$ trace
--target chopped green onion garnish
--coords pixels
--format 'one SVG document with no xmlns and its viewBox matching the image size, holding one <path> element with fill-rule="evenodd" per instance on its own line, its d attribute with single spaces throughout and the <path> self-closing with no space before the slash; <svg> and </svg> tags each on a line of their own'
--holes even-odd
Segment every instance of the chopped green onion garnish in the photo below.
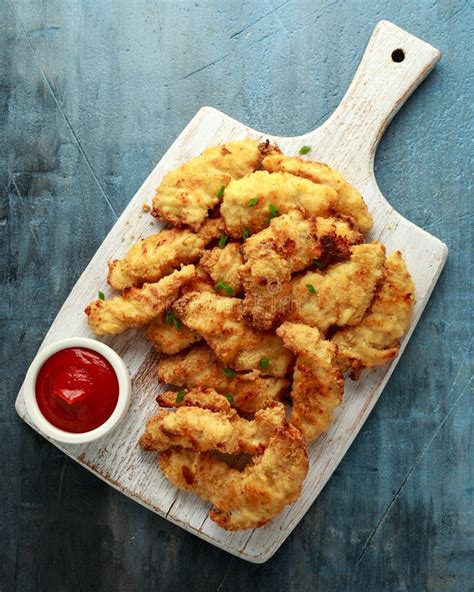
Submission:
<svg viewBox="0 0 474 592">
<path fill-rule="evenodd" d="M 219 248 L 222 249 L 224 248 L 228 240 L 228 236 L 224 234 L 220 237 L 218 244 Z"/>
<path fill-rule="evenodd" d="M 233 297 L 234 295 L 234 291 L 231 286 L 224 281 L 222 280 L 215 285 L 216 290 L 224 290 L 227 294 L 229 296 Z"/>
<path fill-rule="evenodd" d="M 314 286 L 311 284 L 306 284 L 306 287 L 311 294 L 316 294 L 316 290 Z"/>
<path fill-rule="evenodd" d="M 307 145 L 305 145 L 301 147 L 299 151 L 299 154 L 304 155 L 310 152 L 311 151 L 311 147 Z"/>
<path fill-rule="evenodd" d="M 167 313 L 166 316 L 166 324 L 169 326 L 174 325 L 176 329 L 180 329 L 182 325 L 181 321 L 171 313 Z"/>
<path fill-rule="evenodd" d="M 284 398 L 284 400 L 289 406 L 293 406 L 293 398 L 290 396 L 288 396 Z"/>
<path fill-rule="evenodd" d="M 216 195 L 218 199 L 222 199 L 223 196 L 225 191 L 225 187 L 223 184 Z"/>
<path fill-rule="evenodd" d="M 227 394 L 226 396 L 227 400 L 231 403 L 234 403 L 234 398 L 232 394 Z"/>
<path fill-rule="evenodd" d="M 271 203 L 270 203 L 268 207 L 269 211 L 269 214 L 266 219 L 267 224 L 269 224 L 272 219 L 279 216 L 280 214 L 279 210 Z"/>
<path fill-rule="evenodd" d="M 105 300 L 105 296 L 103 292 L 101 291 L 99 291 L 98 294 L 98 298 L 101 300 Z"/>
<path fill-rule="evenodd" d="M 256 205 L 257 205 L 259 198 L 257 197 L 252 197 L 248 202 L 247 207 L 252 207 Z"/>
<path fill-rule="evenodd" d="M 267 368 L 270 362 L 270 360 L 267 356 L 260 361 L 260 366 L 262 369 Z"/>
<path fill-rule="evenodd" d="M 185 390 L 183 389 L 177 393 L 176 399 L 176 403 L 179 403 L 183 401 L 185 396 Z"/>
<path fill-rule="evenodd" d="M 243 240 L 247 240 L 249 238 L 250 234 L 249 229 L 245 229 L 242 234 L 242 236 Z"/>
<path fill-rule="evenodd" d="M 232 379 L 235 378 L 236 374 L 236 372 L 230 368 L 224 367 L 223 370 L 223 372 L 227 377 Z"/>
<path fill-rule="evenodd" d="M 322 262 L 317 259 L 313 259 L 313 265 L 319 269 L 323 269 L 324 266 Z"/>
</svg>

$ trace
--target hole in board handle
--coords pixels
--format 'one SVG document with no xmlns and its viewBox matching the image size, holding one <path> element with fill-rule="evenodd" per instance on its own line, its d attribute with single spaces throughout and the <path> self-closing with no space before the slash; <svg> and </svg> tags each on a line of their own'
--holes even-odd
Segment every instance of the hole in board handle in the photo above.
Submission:
<svg viewBox="0 0 474 592">
<path fill-rule="evenodd" d="M 398 48 L 393 51 L 391 55 L 392 61 L 398 63 L 403 62 L 405 58 L 405 54 L 403 50 L 404 49 Z"/>
</svg>

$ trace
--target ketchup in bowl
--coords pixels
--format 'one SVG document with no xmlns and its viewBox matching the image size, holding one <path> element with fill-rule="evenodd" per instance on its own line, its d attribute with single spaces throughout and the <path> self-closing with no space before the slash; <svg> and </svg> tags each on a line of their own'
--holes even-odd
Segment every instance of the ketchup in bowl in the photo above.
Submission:
<svg viewBox="0 0 474 592">
<path fill-rule="evenodd" d="M 108 360 L 98 352 L 82 347 L 72 347 L 59 351 L 51 356 L 42 366 L 38 373 L 35 386 L 35 391 L 38 407 L 45 418 L 52 424 L 62 430 L 73 433 L 82 433 L 91 431 L 105 423 L 112 414 L 117 404 L 119 396 L 119 384 L 116 373 Z"/>
</svg>

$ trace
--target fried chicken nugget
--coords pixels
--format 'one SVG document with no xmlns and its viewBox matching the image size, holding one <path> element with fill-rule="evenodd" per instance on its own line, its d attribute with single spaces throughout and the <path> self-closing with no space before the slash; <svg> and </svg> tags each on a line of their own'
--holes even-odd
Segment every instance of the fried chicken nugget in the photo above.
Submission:
<svg viewBox="0 0 474 592">
<path fill-rule="evenodd" d="M 145 284 L 140 288 L 129 288 L 123 295 L 107 300 L 96 299 L 90 303 L 85 310 L 90 328 L 97 335 L 115 334 L 123 332 L 129 328 L 145 325 L 163 313 L 180 294 L 182 288 L 197 276 L 194 265 L 188 265 L 163 278 L 158 283 Z"/>
<path fill-rule="evenodd" d="M 220 296 L 208 293 L 198 293 L 194 292 L 185 294 L 174 304 L 173 309 L 181 320 L 190 328 L 200 334 L 214 351 L 220 361 L 234 369 L 241 371 L 259 369 L 265 374 L 277 377 L 284 377 L 292 360 L 291 354 L 283 346 L 281 339 L 273 334 L 260 332 L 246 325 L 242 316 L 241 303 L 240 299 Z M 263 360 L 268 362 L 263 369 L 261 365 Z"/>
<path fill-rule="evenodd" d="M 224 529 L 234 531 L 263 526 L 283 510 L 285 506 L 295 501 L 300 495 L 303 482 L 308 472 L 308 461 L 305 443 L 299 431 L 291 425 L 276 431 L 262 455 L 253 457 L 252 461 L 241 471 L 231 468 L 224 462 L 215 458 L 211 453 L 198 453 L 192 450 L 182 449 L 173 449 L 160 454 L 159 461 L 163 473 L 170 482 L 180 489 L 196 494 L 213 505 L 209 515 L 212 520 Z"/>
<path fill-rule="evenodd" d="M 263 145 L 252 139 L 246 139 L 208 148 L 199 156 L 194 158 L 166 174 L 162 182 L 156 191 L 152 204 L 152 215 L 176 225 L 187 225 L 197 231 L 207 216 L 209 210 L 219 202 L 221 189 L 227 186 L 232 179 L 237 179 L 257 169 L 261 165 L 262 156 Z"/>
<path fill-rule="evenodd" d="M 305 218 L 304 208 L 297 208 L 272 220 L 269 227 L 250 237 L 241 247 L 246 263 L 238 270 L 244 284 L 245 296 L 243 306 L 243 314 L 246 322 L 261 330 L 269 330 L 288 314 L 289 296 L 291 292 L 291 274 L 302 270 L 311 265 L 314 259 L 323 262 L 338 260 L 350 256 L 350 245 L 362 242 L 364 237 L 355 227 L 350 219 L 325 218 L 319 217 Z"/>
<path fill-rule="evenodd" d="M 154 349 L 160 353 L 169 354 L 175 354 L 189 347 L 203 338 L 201 336 L 187 327 L 174 317 L 162 316 L 151 321 L 147 328 L 145 336 L 153 345 Z"/>
<path fill-rule="evenodd" d="M 358 324 L 362 319 L 374 296 L 377 286 L 384 276 L 385 247 L 380 243 L 374 243 L 351 246 L 351 256 L 349 260 L 331 266 L 324 272 L 309 272 L 292 280 L 292 304 L 293 308 L 287 319 L 304 323 L 319 329 L 324 333 L 333 325 L 341 326 Z"/>
<path fill-rule="evenodd" d="M 110 261 L 109 265 L 108 283 L 114 288 L 121 291 L 127 288 L 141 285 L 146 282 L 153 283 L 170 273 L 181 264 L 188 264 L 197 261 L 203 252 L 205 246 L 203 240 L 196 234 L 186 229 L 165 229 L 158 233 L 147 237 L 134 244 L 123 259 Z"/>
<path fill-rule="evenodd" d="M 205 251 L 201 257 L 200 264 L 214 281 L 216 285 L 223 282 L 230 287 L 234 295 L 240 295 L 242 292 L 242 283 L 238 271 L 243 262 L 240 252 L 240 245 L 237 243 L 229 243 L 222 248 L 216 247 L 209 251 Z"/>
<path fill-rule="evenodd" d="M 239 179 L 231 182 L 226 189 L 221 207 L 221 214 L 224 219 L 229 235 L 235 238 L 241 238 L 244 232 L 252 234 L 266 228 L 273 217 L 287 212 L 297 206 L 303 207 L 308 216 L 330 216 L 337 211 L 338 199 L 336 191 L 327 185 L 318 185 L 309 180 L 286 173 L 279 172 L 270 174 L 266 171 L 257 171 Z"/>
<path fill-rule="evenodd" d="M 298 157 L 290 157 L 275 152 L 268 155 L 263 161 L 263 166 L 269 173 L 280 172 L 284 172 L 305 178 L 315 183 L 329 186 L 338 192 L 338 212 L 345 215 L 352 217 L 361 231 L 365 234 L 372 228 L 373 223 L 373 219 L 361 195 L 353 186 L 348 183 L 338 171 L 326 164 L 304 160 Z"/>
<path fill-rule="evenodd" d="M 341 372 L 337 364 L 337 347 L 329 341 L 325 341 L 319 330 L 305 325 L 285 322 L 275 331 L 283 340 L 284 344 L 297 356 L 295 365 L 291 395 L 293 403 L 290 423 L 299 429 L 308 442 L 314 441 L 322 432 L 326 431 L 332 420 L 333 413 L 342 401 L 344 389 L 344 380 Z"/>
<path fill-rule="evenodd" d="M 252 413 L 266 406 L 273 400 L 280 400 L 290 385 L 286 378 L 264 377 L 256 370 L 229 376 L 224 371 L 224 366 L 217 359 L 211 348 L 204 344 L 194 347 L 188 351 L 162 359 L 158 363 L 158 376 L 161 382 L 191 389 L 211 386 L 218 392 L 225 395 L 231 395 L 233 399 L 232 405 L 237 409 L 245 413 Z M 164 396 L 167 394 L 158 396 L 158 401 L 161 406 L 179 406 L 174 395 Z"/>
<path fill-rule="evenodd" d="M 356 379 L 362 369 L 383 365 L 398 355 L 401 340 L 410 325 L 414 303 L 414 296 L 415 288 L 400 251 L 396 251 L 386 259 L 384 270 L 385 276 L 370 308 L 358 326 L 340 329 L 331 339 L 338 346 L 338 361 L 343 372 L 352 369 L 351 377 Z"/>
<path fill-rule="evenodd" d="M 262 452 L 273 434 L 285 424 L 285 409 L 282 403 L 272 402 L 270 406 L 256 412 L 254 419 L 248 420 L 241 418 L 234 409 L 229 407 L 226 411 L 215 411 L 215 402 L 212 409 L 202 407 L 182 406 L 174 411 L 162 410 L 155 416 L 148 420 L 145 432 L 140 441 L 141 447 L 147 450 L 163 451 L 174 447 L 189 448 L 201 452 L 213 450 L 229 454 L 248 453 L 253 454 Z M 214 397 L 222 399 L 228 403 L 227 399 L 213 390 L 209 389 Z"/>
</svg>

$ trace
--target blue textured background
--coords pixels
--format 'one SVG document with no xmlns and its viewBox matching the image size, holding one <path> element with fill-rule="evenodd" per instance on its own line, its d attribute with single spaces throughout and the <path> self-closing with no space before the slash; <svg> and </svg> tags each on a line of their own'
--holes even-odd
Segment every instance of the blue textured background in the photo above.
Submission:
<svg viewBox="0 0 474 592">
<path fill-rule="evenodd" d="M 0 3 L 1 58 L 0 65 L 1 112 L 0 299 L 0 431 L 2 475 L 0 479 L 0 587 L 1 591 L 180 590 L 403 591 L 472 590 L 473 530 L 472 392 L 471 387 L 472 265 L 472 57 L 473 2 L 459 0 L 343 2 L 278 1 L 62 1 L 18 0 Z M 390 125 L 377 153 L 377 177 L 383 193 L 403 215 L 449 244 L 450 253 L 444 273 L 406 351 L 378 405 L 320 497 L 277 555 L 264 566 L 252 566 L 209 546 L 125 498 L 80 468 L 19 421 L 12 406 L 25 372 L 60 305 L 123 208 L 178 133 L 202 105 L 212 105 L 255 128 L 283 135 L 299 134 L 318 126 L 336 107 L 352 77 L 374 25 L 381 19 L 391 20 L 441 49 L 443 59 Z"/>
</svg>

